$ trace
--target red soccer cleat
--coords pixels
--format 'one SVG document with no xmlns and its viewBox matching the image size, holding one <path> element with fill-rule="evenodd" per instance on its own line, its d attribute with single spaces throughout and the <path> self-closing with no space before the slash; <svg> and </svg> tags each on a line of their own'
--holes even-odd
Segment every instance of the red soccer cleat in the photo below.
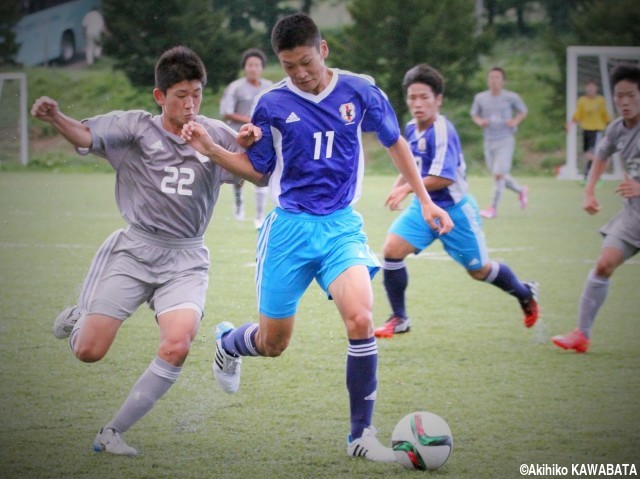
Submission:
<svg viewBox="0 0 640 479">
<path fill-rule="evenodd" d="M 539 283 L 532 281 L 523 283 L 528 287 L 531 292 L 531 297 L 527 300 L 519 302 L 524 314 L 524 325 L 526 328 L 530 328 L 535 325 L 539 316 L 538 295 Z"/>
<path fill-rule="evenodd" d="M 521 209 L 525 209 L 527 207 L 528 203 L 528 188 L 527 186 L 523 186 L 520 193 L 519 194 L 519 200 Z"/>
<path fill-rule="evenodd" d="M 586 353 L 590 345 L 590 341 L 582 331 L 578 327 L 571 332 L 565 335 L 555 336 L 551 338 L 552 342 L 557 346 L 566 350 L 572 349 L 579 353 Z"/>
<path fill-rule="evenodd" d="M 410 328 L 410 318 L 403 318 L 396 316 L 391 316 L 384 324 L 384 325 L 374 330 L 374 336 L 378 338 L 390 338 L 394 336 L 394 334 L 399 334 L 409 332 Z"/>
</svg>

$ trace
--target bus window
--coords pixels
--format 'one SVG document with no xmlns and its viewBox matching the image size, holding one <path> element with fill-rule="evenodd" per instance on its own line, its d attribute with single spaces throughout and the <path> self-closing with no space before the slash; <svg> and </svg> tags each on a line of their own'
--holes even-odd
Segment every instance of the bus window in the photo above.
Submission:
<svg viewBox="0 0 640 479">
<path fill-rule="evenodd" d="M 19 9 L 22 16 L 14 28 L 16 35 L 15 41 L 20 46 L 16 58 L 16 62 L 25 66 L 33 66 L 56 60 L 67 62 L 73 59 L 76 54 L 85 49 L 85 41 L 82 23 L 85 14 L 94 8 L 102 9 L 102 0 L 18 0 Z"/>
</svg>

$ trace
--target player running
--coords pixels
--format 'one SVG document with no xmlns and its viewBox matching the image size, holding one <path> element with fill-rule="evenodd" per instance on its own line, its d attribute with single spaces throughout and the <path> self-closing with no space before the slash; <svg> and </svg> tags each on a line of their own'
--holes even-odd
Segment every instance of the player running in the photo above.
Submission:
<svg viewBox="0 0 640 479">
<path fill-rule="evenodd" d="M 405 294 L 408 284 L 408 273 L 404 260 L 411 253 L 417 254 L 439 239 L 450 256 L 464 268 L 473 279 L 490 283 L 516 298 L 524 312 L 524 325 L 530 329 L 538 320 L 538 305 L 537 300 L 538 284 L 534 282 L 520 282 L 509 266 L 489 259 L 476 201 L 468 192 L 468 184 L 466 178 L 466 167 L 458 134 L 452 123 L 439 113 L 444 93 L 444 80 L 437 70 L 425 64 L 420 64 L 409 70 L 405 75 L 403 83 L 407 104 L 413 118 L 406 126 L 405 135 L 415 158 L 425 186 L 435 203 L 449 213 L 456 226 L 449 234 L 440 236 L 432 230 L 422 217 L 417 199 L 413 198 L 411 204 L 391 225 L 384 244 L 383 282 L 393 313 L 384 325 L 374 330 L 375 337 L 389 338 L 398 333 L 407 333 L 410 329 L 410 320 L 406 313 Z M 401 201 L 413 191 L 403 176 L 399 174 L 385 203 L 393 210 L 399 209 Z"/>
<path fill-rule="evenodd" d="M 276 208 L 267 217 L 258 237 L 256 283 L 260 323 L 247 323 L 236 329 L 229 323 L 220 323 L 216 329 L 215 377 L 226 392 L 235 393 L 239 388 L 241 356 L 281 356 L 291 338 L 299 300 L 314 278 L 334 301 L 345 325 L 348 339 L 346 381 L 350 400 L 351 428 L 347 443 L 347 454 L 379 462 L 395 461 L 394 451 L 378 442 L 372 422 L 377 383 L 377 349 L 372 320 L 373 293 L 370 278 L 379 270 L 379 262 L 367 246 L 361 217 L 352 207 L 361 195 L 364 164 L 361 131 L 375 132 L 415 191 L 425 222 L 443 235 L 453 227 L 449 215 L 432 202 L 415 168 L 410 150 L 401 136 L 395 113 L 384 94 L 370 78 L 327 67 L 325 63 L 329 50 L 313 20 L 304 14 L 294 14 L 279 21 L 272 33 L 272 46 L 288 77 L 259 96 L 245 140 L 261 137 L 244 155 L 232 155 L 211 141 L 197 123 L 185 126 L 184 135 L 194 147 L 238 175 L 270 174 L 269 191 Z"/>
<path fill-rule="evenodd" d="M 233 181 L 233 176 L 186 144 L 180 137 L 182 126 L 189 121 L 197 122 L 218 142 L 231 150 L 240 151 L 233 130 L 221 122 L 198 115 L 206 79 L 205 67 L 197 55 L 186 47 L 175 47 L 165 52 L 156 64 L 154 97 L 162 112 L 159 116 L 140 111 L 116 111 L 84 120 L 80 122 L 63 114 L 55 101 L 45 96 L 35 101 L 31 111 L 33 116 L 52 125 L 64 138 L 85 154 L 89 152 L 106 159 L 116 171 L 116 203 L 128 226 L 111 234 L 96 253 L 83 285 L 78 304 L 63 311 L 55 320 L 53 332 L 58 339 L 68 338 L 73 352 L 79 360 L 89 363 L 101 360 L 109 350 L 121 325 L 144 301 L 154 310 L 160 336 L 157 355 L 135 384 L 118 412 L 98 433 L 93 444 L 94 450 L 120 455 L 137 455 L 137 450 L 125 443 L 122 435 L 148 412 L 178 379 L 204 312 L 210 262 L 209 254 L 202 237 L 211 217 L 221 183 Z"/>
<path fill-rule="evenodd" d="M 556 336 L 552 338 L 554 344 L 564 349 L 569 349 L 581 353 L 587 352 L 591 341 L 591 333 L 598 311 L 606 299 L 611 277 L 619 266 L 638 253 L 640 249 L 640 68 L 632 65 L 621 64 L 612 71 L 611 78 L 615 105 L 620 117 L 608 125 L 603 138 L 597 145 L 593 162 L 584 191 L 583 208 L 590 214 L 597 214 L 600 209 L 595 193 L 596 184 L 607 167 L 609 157 L 618 152 L 626 167 L 625 178 L 615 191 L 623 198 L 623 207 L 620 213 L 599 230 L 603 236 L 601 252 L 594 269 L 589 272 L 581 296 L 576 329 L 566 335 Z"/>
</svg>

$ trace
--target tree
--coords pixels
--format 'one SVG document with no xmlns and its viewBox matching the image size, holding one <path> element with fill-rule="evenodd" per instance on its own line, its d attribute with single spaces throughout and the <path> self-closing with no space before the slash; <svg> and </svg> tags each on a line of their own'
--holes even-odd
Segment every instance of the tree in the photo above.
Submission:
<svg viewBox="0 0 640 479">
<path fill-rule="evenodd" d="M 613 46 L 640 46 L 640 9 L 637 0 L 617 0 L 613 2 L 605 0 L 593 0 L 586 5 L 583 12 L 574 12 L 572 16 L 573 28 L 579 44 L 588 45 Z"/>
<path fill-rule="evenodd" d="M 166 50 L 177 45 L 186 45 L 200 55 L 207 69 L 208 75 L 208 85 L 214 90 L 236 78 L 239 67 L 239 59 L 241 52 L 251 44 L 254 37 L 246 35 L 239 31 L 233 32 L 226 26 L 223 12 L 214 12 L 208 3 L 197 0 L 163 0 L 163 2 L 131 2 L 127 0 L 105 0 L 103 5 L 106 23 L 110 33 L 105 40 L 105 53 L 115 58 L 115 68 L 123 70 L 134 85 L 141 86 L 150 86 L 154 84 L 154 66 L 159 56 Z"/>
<path fill-rule="evenodd" d="M 18 2 L 7 1 L 0 3 L 0 37 L 2 40 L 0 43 L 0 65 L 5 64 L 10 64 L 14 63 L 15 56 L 18 52 L 19 46 L 15 41 L 15 33 L 13 29 L 20 18 L 17 6 Z"/>
<path fill-rule="evenodd" d="M 354 0 L 349 8 L 354 23 L 346 28 L 344 37 L 329 43 L 335 54 L 334 60 L 357 71 L 371 74 L 386 93 L 398 114 L 406 111 L 401 84 L 405 71 L 419 63 L 428 63 L 442 72 L 446 82 L 446 96 L 463 97 L 468 93 L 468 81 L 479 67 L 479 55 L 489 49 L 489 34 L 476 35 L 476 21 L 473 2 L 466 0 L 451 0 L 444 2 L 437 0 L 389 0 L 382 2 L 375 0 Z"/>
</svg>

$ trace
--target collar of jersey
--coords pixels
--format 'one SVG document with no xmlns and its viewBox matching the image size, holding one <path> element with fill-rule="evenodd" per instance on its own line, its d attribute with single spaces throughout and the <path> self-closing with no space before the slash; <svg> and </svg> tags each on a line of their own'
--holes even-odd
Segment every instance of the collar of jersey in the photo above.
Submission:
<svg viewBox="0 0 640 479">
<path fill-rule="evenodd" d="M 338 81 L 339 71 L 338 69 L 334 68 L 330 69 L 333 73 L 332 78 L 330 82 L 324 90 L 317 95 L 307 93 L 301 90 L 295 86 L 289 77 L 286 78 L 286 82 L 287 86 L 291 91 L 297 95 L 310 101 L 315 103 L 319 103 L 329 95 L 334 90 L 336 85 Z"/>
</svg>

